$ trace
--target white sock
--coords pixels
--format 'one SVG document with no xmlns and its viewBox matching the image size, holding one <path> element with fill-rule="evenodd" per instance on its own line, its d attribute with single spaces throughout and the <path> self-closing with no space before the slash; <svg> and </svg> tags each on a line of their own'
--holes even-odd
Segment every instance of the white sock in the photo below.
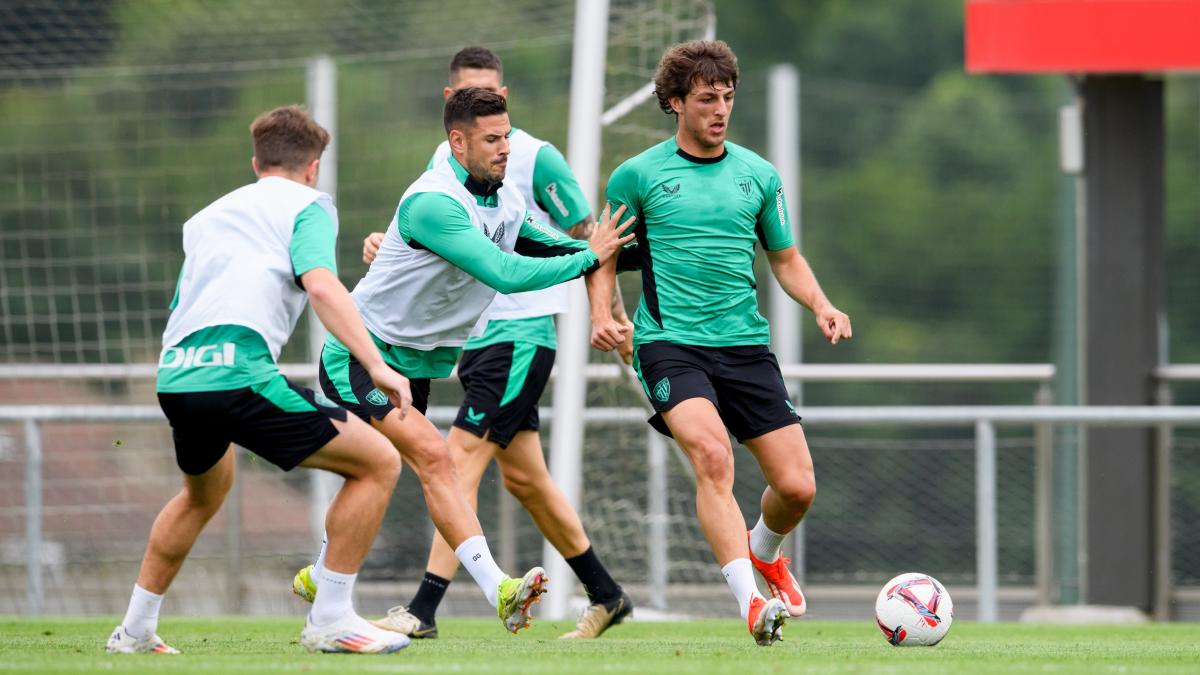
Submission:
<svg viewBox="0 0 1200 675">
<path fill-rule="evenodd" d="M 500 583 L 506 576 L 495 562 L 483 534 L 467 538 L 455 550 L 455 554 L 460 561 L 483 591 L 492 607 L 496 607 L 498 602 L 498 587 Z"/>
<path fill-rule="evenodd" d="M 765 524 L 761 515 L 756 524 L 750 533 L 749 542 L 750 550 L 759 561 L 766 562 L 773 562 L 778 558 L 781 546 L 786 534 L 780 534 L 772 531 Z"/>
<path fill-rule="evenodd" d="M 358 573 L 344 574 L 323 568 L 320 575 L 319 589 L 310 612 L 310 621 L 317 626 L 326 625 L 342 618 L 353 611 L 352 598 L 353 586 Z"/>
<path fill-rule="evenodd" d="M 319 581 L 321 572 L 324 568 L 324 562 L 328 544 L 328 537 L 327 533 L 323 533 L 322 543 L 320 549 L 319 554 L 313 566 L 311 576 L 314 583 L 319 589 Z"/>
<path fill-rule="evenodd" d="M 754 597 L 763 598 L 757 586 L 752 565 L 748 558 L 739 558 L 732 561 L 722 568 L 722 572 L 738 602 L 741 615 L 743 619 L 747 619 L 751 602 Z"/>
<path fill-rule="evenodd" d="M 127 633 L 132 636 L 139 639 L 153 635 L 156 631 L 160 608 L 164 596 L 152 593 L 135 584 L 128 609 L 122 623 Z"/>
</svg>

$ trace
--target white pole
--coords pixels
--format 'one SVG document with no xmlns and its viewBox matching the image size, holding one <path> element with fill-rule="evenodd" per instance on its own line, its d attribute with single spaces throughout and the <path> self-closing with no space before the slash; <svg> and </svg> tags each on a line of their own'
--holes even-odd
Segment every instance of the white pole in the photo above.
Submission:
<svg viewBox="0 0 1200 675">
<path fill-rule="evenodd" d="M 330 133 L 331 139 L 321 159 L 317 188 L 333 197 L 336 204 L 338 152 L 337 137 L 337 74 L 335 61 L 328 54 L 312 58 L 308 61 L 306 82 L 307 106 L 314 120 Z M 329 505 L 343 482 L 336 474 L 314 469 L 310 474 L 310 527 L 315 541 L 319 544 L 324 534 L 326 513 Z M 309 363 L 318 363 L 326 334 L 325 329 L 310 306 L 307 313 L 309 330 L 308 341 Z M 315 388 L 320 386 L 315 381 L 310 384 Z"/>
<path fill-rule="evenodd" d="M 607 0 L 576 0 L 568 144 L 568 160 L 589 203 L 597 204 L 601 140 L 601 114 L 603 101 L 609 7 Z M 582 468 L 583 414 L 587 381 L 584 373 L 587 361 L 590 329 L 588 304 L 582 282 L 576 281 L 569 285 L 570 299 L 569 312 L 559 320 L 558 369 L 560 373 L 578 373 L 578 376 L 556 378 L 554 384 L 553 423 L 551 427 L 550 467 L 552 478 L 574 508 L 578 510 L 580 503 Z M 563 619 L 567 614 L 570 598 L 574 592 L 570 568 L 549 542 L 544 545 L 543 561 L 554 592 L 548 593 L 542 615 L 550 619 Z"/>
<path fill-rule="evenodd" d="M 996 460 L 996 431 L 991 421 L 981 419 L 976 422 L 976 497 L 978 622 L 991 623 L 997 621 L 997 580 L 998 572 L 997 549 Z"/>
<path fill-rule="evenodd" d="M 800 198 L 801 194 L 800 79 L 798 70 L 791 64 L 777 64 L 770 69 L 768 77 L 768 138 L 770 159 L 780 176 L 796 246 L 800 248 L 802 235 Z M 769 285 L 769 315 L 771 320 L 772 348 L 784 369 L 802 362 L 801 307 L 786 294 L 777 282 Z M 804 582 L 806 568 L 804 523 L 802 521 L 791 533 L 792 571 L 800 583 Z M 787 387 L 796 406 L 803 406 L 803 391 L 801 382 L 790 382 Z"/>
<path fill-rule="evenodd" d="M 800 82 L 798 70 L 790 64 L 777 64 L 770 69 L 768 87 L 768 129 L 769 157 L 779 174 L 783 187 L 796 245 L 800 247 L 801 227 L 800 195 L 801 191 L 800 140 Z M 801 363 L 802 348 L 799 305 L 786 294 L 778 283 L 772 283 L 769 292 L 769 307 L 772 335 L 772 349 L 783 366 Z"/>
<path fill-rule="evenodd" d="M 667 465 L 667 449 L 665 440 L 655 429 L 647 427 L 647 442 L 648 474 L 647 478 L 648 498 L 647 529 L 648 579 L 650 588 L 659 590 L 651 596 L 650 603 L 652 608 L 661 611 L 667 610 L 667 600 L 666 591 L 669 580 L 668 488 Z"/>
<path fill-rule="evenodd" d="M 24 422 L 25 450 L 25 482 L 24 486 L 26 519 L 26 613 L 30 615 L 40 615 L 43 610 L 44 593 L 42 567 L 42 528 L 43 512 L 42 489 L 42 438 L 38 422 L 27 418 Z"/>
</svg>

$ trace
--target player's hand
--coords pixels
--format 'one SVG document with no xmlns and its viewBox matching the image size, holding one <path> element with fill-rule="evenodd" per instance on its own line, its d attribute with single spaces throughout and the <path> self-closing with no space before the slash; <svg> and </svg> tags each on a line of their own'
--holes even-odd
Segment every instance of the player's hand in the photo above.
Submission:
<svg viewBox="0 0 1200 675">
<path fill-rule="evenodd" d="M 626 328 L 625 339 L 617 345 L 617 349 L 618 353 L 626 365 L 631 365 L 633 360 L 634 353 L 633 346 L 633 337 L 634 325 L 627 319 L 621 321 Z"/>
<path fill-rule="evenodd" d="M 412 405 L 412 397 L 409 379 L 387 366 L 381 365 L 371 370 L 369 374 L 375 386 L 385 393 L 392 404 L 399 412 L 400 418 L 404 419 Z"/>
<path fill-rule="evenodd" d="M 598 258 L 601 265 L 618 252 L 626 244 L 634 239 L 635 234 L 630 232 L 622 237 L 622 233 L 630 229 L 636 218 L 631 216 L 622 223 L 620 219 L 626 209 L 625 205 L 620 206 L 615 213 L 611 213 L 611 204 L 606 203 L 600 221 L 596 223 L 592 233 L 588 240 L 589 246 Z"/>
<path fill-rule="evenodd" d="M 591 345 L 600 351 L 609 352 L 625 343 L 631 344 L 631 333 L 632 326 L 626 322 L 618 321 L 610 316 L 602 319 L 593 318 L 593 324 L 591 340 Z"/>
<path fill-rule="evenodd" d="M 379 232 L 370 233 L 364 240 L 363 245 L 363 262 L 369 265 L 373 262 L 383 242 L 384 234 Z"/>
<path fill-rule="evenodd" d="M 815 312 L 818 326 L 827 340 L 832 344 L 836 344 L 841 339 L 852 339 L 852 331 L 850 319 L 847 314 L 840 311 L 831 305 L 828 305 Z"/>
</svg>

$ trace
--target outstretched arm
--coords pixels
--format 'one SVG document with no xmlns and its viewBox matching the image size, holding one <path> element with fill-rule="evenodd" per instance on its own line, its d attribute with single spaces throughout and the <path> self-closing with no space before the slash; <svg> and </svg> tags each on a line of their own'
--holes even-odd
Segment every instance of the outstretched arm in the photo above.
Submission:
<svg viewBox="0 0 1200 675">
<path fill-rule="evenodd" d="M 852 339 L 852 332 L 850 318 L 831 304 L 821 288 L 809 264 L 794 246 L 773 251 L 768 250 L 767 255 L 772 272 L 782 287 L 789 296 L 815 313 L 817 323 L 824 336 L 834 345 L 841 339 Z"/>
</svg>

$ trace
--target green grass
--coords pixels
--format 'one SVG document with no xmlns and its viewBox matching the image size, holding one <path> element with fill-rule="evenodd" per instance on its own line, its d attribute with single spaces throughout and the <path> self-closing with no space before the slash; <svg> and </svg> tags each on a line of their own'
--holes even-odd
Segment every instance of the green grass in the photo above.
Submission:
<svg viewBox="0 0 1200 675">
<path fill-rule="evenodd" d="M 555 638 L 571 626 L 566 622 L 536 621 L 532 629 L 517 636 L 506 634 L 496 620 L 449 619 L 439 622 L 442 638 L 418 642 L 396 654 L 375 656 L 311 655 L 298 645 L 299 619 L 204 619 L 164 618 L 158 633 L 185 654 L 175 657 L 152 655 L 106 655 L 103 643 L 117 618 L 28 619 L 0 617 L 0 673 L 220 673 L 224 675 L 265 672 L 342 673 L 511 673 L 515 674 L 668 673 L 675 675 L 772 675 L 776 673 L 1003 673 L 1018 672 L 1065 673 L 1200 672 L 1200 624 L 1098 627 L 956 624 L 945 642 L 935 648 L 892 648 L 870 622 L 793 621 L 785 630 L 785 640 L 767 649 L 756 646 L 738 621 L 633 622 L 619 627 L 599 641 L 568 643 Z"/>
</svg>

